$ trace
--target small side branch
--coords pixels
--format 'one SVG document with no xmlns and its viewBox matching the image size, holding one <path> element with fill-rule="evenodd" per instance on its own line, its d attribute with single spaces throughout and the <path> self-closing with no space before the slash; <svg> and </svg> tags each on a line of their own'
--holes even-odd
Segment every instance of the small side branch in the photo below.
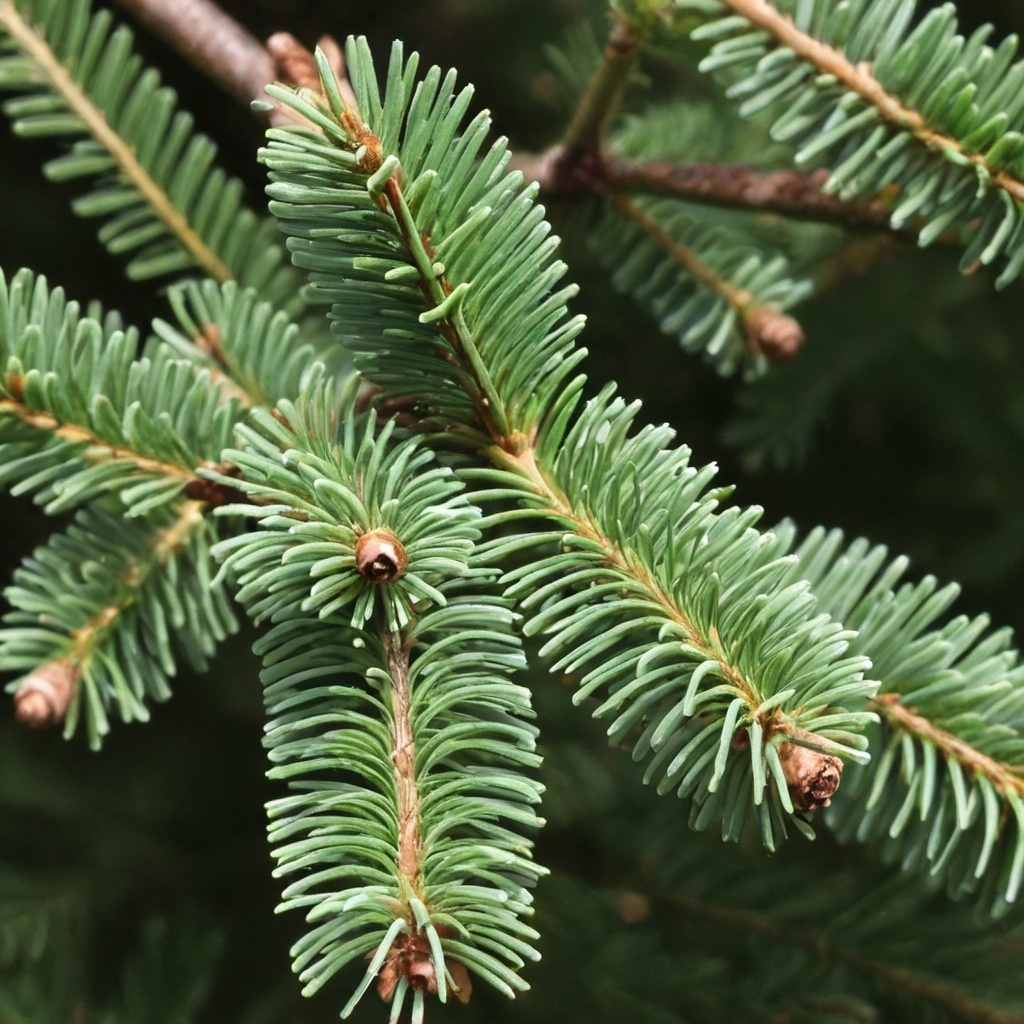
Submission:
<svg viewBox="0 0 1024 1024">
<path fill-rule="evenodd" d="M 772 305 L 758 303 L 754 294 L 721 277 L 693 251 L 672 237 L 659 221 L 623 194 L 609 193 L 608 200 L 620 213 L 641 228 L 650 240 L 705 287 L 722 298 L 735 312 L 743 323 L 749 348 L 774 360 L 791 358 L 802 346 L 804 338 L 802 329 L 796 320 Z"/>
<path fill-rule="evenodd" d="M 643 39 L 626 20 L 619 18 L 604 48 L 601 62 L 579 102 L 562 142 L 565 152 L 597 150 L 606 124 L 624 92 L 637 55 L 642 47 Z"/>
<path fill-rule="evenodd" d="M 104 112 L 98 108 L 64 65 L 60 63 L 47 41 L 36 32 L 9 0 L 0 0 L 0 24 L 35 65 L 41 77 L 64 99 L 71 111 L 81 119 L 92 136 L 113 158 L 120 172 L 146 201 L 157 217 L 205 273 L 221 282 L 231 279 L 233 275 L 230 269 L 196 232 L 163 188 L 139 161 L 133 148 L 111 127 Z"/>
<path fill-rule="evenodd" d="M 117 582 L 124 590 L 84 623 L 70 633 L 70 645 L 63 656 L 39 666 L 23 679 L 14 696 L 16 719 L 22 723 L 36 728 L 52 726 L 64 720 L 76 689 L 96 649 L 116 626 L 124 613 L 138 602 L 140 593 L 147 580 L 181 550 L 204 521 L 204 502 L 187 499 L 179 505 L 174 521 L 151 537 L 146 557 L 133 557 Z"/>
<path fill-rule="evenodd" d="M 164 476 L 181 478 L 183 482 L 191 481 L 195 474 L 190 470 L 112 445 L 91 431 L 78 425 L 61 422 L 49 413 L 31 409 L 11 399 L 0 397 L 0 416 L 11 415 L 32 428 L 54 435 L 70 445 L 84 443 L 89 445 L 83 457 L 86 462 L 93 463 L 109 461 L 118 461 L 133 465 L 140 472 Z"/>
</svg>

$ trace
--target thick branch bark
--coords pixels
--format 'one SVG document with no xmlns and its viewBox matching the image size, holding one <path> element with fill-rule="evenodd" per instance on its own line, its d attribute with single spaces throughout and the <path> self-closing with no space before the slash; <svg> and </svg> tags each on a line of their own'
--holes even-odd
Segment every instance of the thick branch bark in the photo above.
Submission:
<svg viewBox="0 0 1024 1024">
<path fill-rule="evenodd" d="M 119 7 L 204 73 L 232 97 L 245 104 L 263 97 L 264 86 L 276 78 L 275 64 L 267 50 L 258 39 L 209 0 L 113 0 Z"/>
<path fill-rule="evenodd" d="M 634 161 L 594 150 L 584 151 L 558 146 L 533 159 L 514 162 L 527 179 L 536 181 L 545 194 L 570 197 L 598 192 L 664 196 L 710 206 L 777 214 L 797 219 L 829 223 L 853 228 L 891 232 L 888 205 L 881 199 L 845 201 L 821 191 L 830 173 L 823 169 L 808 172 L 791 169 L 763 171 L 748 166 L 707 163 L 680 163 L 666 160 Z M 916 236 L 909 228 L 894 233 Z"/>
</svg>

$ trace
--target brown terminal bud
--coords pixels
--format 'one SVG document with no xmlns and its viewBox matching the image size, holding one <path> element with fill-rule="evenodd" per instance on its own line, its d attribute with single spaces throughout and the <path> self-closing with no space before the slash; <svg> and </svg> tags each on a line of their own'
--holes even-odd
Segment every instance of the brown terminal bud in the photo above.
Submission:
<svg viewBox="0 0 1024 1024">
<path fill-rule="evenodd" d="M 789 360 L 795 356 L 803 345 L 804 335 L 799 322 L 770 305 L 764 305 L 753 308 L 745 319 L 745 324 L 748 342 L 752 351 L 774 362 Z"/>
<path fill-rule="evenodd" d="M 360 536 L 355 546 L 355 562 L 358 573 L 365 579 L 374 583 L 390 583 L 400 578 L 407 568 L 408 560 L 405 550 L 397 536 L 388 529 L 377 529 Z"/>
<path fill-rule="evenodd" d="M 404 978 L 412 989 L 434 994 L 438 991 L 436 971 L 429 942 L 421 932 L 401 934 L 389 950 L 378 976 L 377 991 L 383 1000 L 390 1003 L 399 981 Z M 467 1003 L 472 993 L 472 983 L 466 967 L 461 963 L 446 956 L 445 965 L 455 997 L 463 1004 Z M 450 932 L 443 926 L 438 926 L 437 931 L 442 938 Z"/>
<path fill-rule="evenodd" d="M 77 680 L 77 671 L 65 661 L 53 661 L 43 664 L 23 679 L 14 695 L 16 720 L 34 728 L 50 727 L 64 720 Z"/>
<path fill-rule="evenodd" d="M 828 806 L 839 785 L 844 763 L 837 757 L 790 742 L 783 742 L 778 750 L 792 803 L 797 810 L 811 811 Z"/>
</svg>

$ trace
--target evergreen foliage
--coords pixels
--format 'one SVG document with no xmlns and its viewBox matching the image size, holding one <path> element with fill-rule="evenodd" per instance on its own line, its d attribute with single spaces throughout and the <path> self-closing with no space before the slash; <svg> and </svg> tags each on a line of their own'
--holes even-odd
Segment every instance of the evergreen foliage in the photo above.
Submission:
<svg viewBox="0 0 1024 1024">
<path fill-rule="evenodd" d="M 236 400 L 223 398 L 209 373 L 176 356 L 167 346 L 156 347 L 149 356 L 138 357 L 138 332 L 122 329 L 116 316 L 100 319 L 82 316 L 79 304 L 66 300 L 61 289 L 48 290 L 46 280 L 21 270 L 9 284 L 0 277 L 0 344 L 5 370 L 0 390 L 4 425 L 2 482 L 16 494 L 30 493 L 49 515 L 68 510 L 117 491 L 128 515 L 139 516 L 180 499 L 197 466 L 218 460 L 241 413 Z"/>
<path fill-rule="evenodd" d="M 337 84 L 322 60 L 323 87 L 335 116 L 276 87 L 271 93 L 320 126 L 336 149 L 305 129 L 275 129 L 264 158 L 275 177 L 270 191 L 298 262 L 314 269 L 314 285 L 336 291 L 333 319 L 344 339 L 356 338 L 358 367 L 395 399 L 407 397 L 413 386 L 408 352 L 396 344 L 366 346 L 365 310 L 395 310 L 392 334 L 423 350 L 418 388 L 430 413 L 470 419 L 475 408 L 501 451 L 491 453 L 501 469 L 483 476 L 500 488 L 490 499 L 514 497 L 555 521 L 555 530 L 541 539 L 563 542 L 564 550 L 527 567 L 511 593 L 552 602 L 528 628 L 558 632 L 545 651 L 561 655 L 554 667 L 583 674 L 580 699 L 605 686 L 612 694 L 598 713 L 622 710 L 608 733 L 617 741 L 642 721 L 648 723 L 635 756 L 652 756 L 651 778 L 667 774 L 666 787 L 697 798 L 694 820 L 701 828 L 722 820 L 726 836 L 737 839 L 750 804 L 740 794 L 752 790 L 765 843 L 772 848 L 793 810 L 777 748 L 792 738 L 829 752 L 858 757 L 865 715 L 845 708 L 875 691 L 862 677 L 867 662 L 840 659 L 847 641 L 838 627 L 812 615 L 813 601 L 800 586 L 774 592 L 785 565 L 769 556 L 752 526 L 760 510 L 730 510 L 718 517 L 700 496 L 709 474 L 686 469 L 687 451 L 663 449 L 672 432 L 649 429 L 626 441 L 635 411 L 606 393 L 569 426 L 583 378 L 562 384 L 580 359 L 569 347 L 578 324 L 558 325 L 564 293 L 541 299 L 564 269 L 551 261 L 546 229 L 518 173 L 494 183 L 506 160 L 500 141 L 479 164 L 470 161 L 482 138 L 480 116 L 460 135 L 458 117 L 469 98 L 432 68 L 414 88 L 415 58 L 406 63 L 399 47 L 393 49 L 383 103 L 364 44 L 349 49 L 350 72 L 363 126 L 342 106 Z M 356 238 L 377 253 L 393 252 L 411 238 L 416 267 L 375 256 L 370 264 L 348 254 L 356 224 L 364 228 Z M 338 220 L 330 235 L 303 230 L 304 222 L 330 198 Z M 511 254 L 515 269 L 489 290 L 476 282 Z M 401 191 L 388 193 L 394 220 L 382 218 L 373 197 L 401 174 Z M 512 459 L 525 450 L 542 470 L 547 494 Z M 535 544 L 539 538 L 517 534 L 492 547 L 492 557 Z M 749 729 L 749 756 L 736 756 L 735 729 Z M 432 200 L 435 181 L 448 180 L 454 201 Z M 414 172 L 432 151 L 441 154 L 439 171 Z M 522 512 L 492 516 L 491 525 L 523 520 Z M 436 287 L 438 304 L 422 313 L 423 296 Z M 461 383 L 458 403 L 445 404 L 446 392 Z M 452 361 L 446 365 L 432 351 L 442 345 Z M 498 331 L 498 312 L 516 326 Z M 419 205 L 403 197 L 426 195 Z M 453 220 L 430 215 L 445 209 Z"/>
<path fill-rule="evenodd" d="M 71 143 L 69 151 L 47 163 L 45 172 L 52 181 L 88 180 L 90 189 L 72 203 L 77 214 L 105 219 L 98 238 L 114 254 L 131 254 L 125 271 L 136 280 L 161 277 L 198 267 L 221 280 L 230 277 L 259 290 L 265 299 L 286 304 L 293 296 L 297 281 L 283 264 L 270 221 L 260 219 L 242 204 L 242 184 L 215 165 L 216 147 L 210 139 L 193 131 L 193 116 L 176 108 L 176 95 L 132 50 L 132 33 L 124 26 L 115 27 L 109 11 L 92 11 L 89 0 L 5 0 L 0 9 L 0 88 L 24 94 L 3 102 L 16 132 L 28 137 L 55 137 Z"/>
<path fill-rule="evenodd" d="M 84 731 L 95 748 L 118 718 L 145 722 L 182 664 L 201 672 L 236 625 L 236 602 L 256 627 L 273 795 L 267 806 L 275 877 L 286 879 L 280 909 L 306 915 L 291 958 L 308 997 L 347 976 L 346 1017 L 374 985 L 397 1019 L 423 1020 L 429 999 L 468 1001 L 475 982 L 507 997 L 526 991 L 544 939 L 532 921 L 542 780 L 551 780 L 553 829 L 585 834 L 608 856 L 555 889 L 579 908 L 578 930 L 615 931 L 585 885 L 604 891 L 625 921 L 653 916 L 650 947 L 617 939 L 622 964 L 663 963 L 659 1000 L 681 1000 L 670 959 L 680 915 L 755 941 L 734 990 L 695 1000 L 680 1019 L 870 1020 L 893 1011 L 943 1020 L 1022 1020 L 1020 988 L 993 982 L 988 993 L 934 956 L 888 965 L 889 947 L 913 941 L 922 920 L 969 935 L 975 968 L 1019 951 L 1024 847 L 1024 670 L 1009 635 L 984 616 L 948 615 L 959 588 L 904 580 L 909 560 L 833 529 L 760 528 L 761 508 L 738 506 L 668 427 L 637 424 L 640 404 L 587 382 L 573 297 L 539 193 L 473 105 L 473 90 L 395 44 L 380 76 L 365 38 L 349 39 L 343 82 L 322 50 L 314 55 L 318 80 L 267 88 L 294 119 L 267 131 L 270 208 L 307 290 L 228 178 L 167 87 L 132 54 L 130 34 L 84 0 L 0 0 L 0 85 L 20 94 L 4 105 L 18 133 L 66 140 L 48 176 L 90 179 L 77 211 L 106 218 L 99 235 L 136 280 L 198 272 L 166 286 L 172 319 L 155 318 L 149 340 L 95 304 L 84 309 L 27 269 L 0 279 L 0 484 L 52 516 L 73 515 L 14 572 L 0 646 L 20 719 Z M 803 0 L 619 0 L 604 51 L 581 37 L 558 62 L 576 104 L 570 129 L 545 161 L 590 195 L 591 246 L 618 289 L 632 293 L 690 351 L 725 373 L 769 370 L 762 325 L 807 295 L 798 264 L 840 243 L 811 230 L 780 243 L 743 213 L 717 218 L 684 197 L 629 197 L 608 176 L 616 158 L 651 159 L 644 111 L 620 120 L 618 105 L 648 50 L 684 62 L 696 39 L 707 71 L 805 165 L 829 167 L 827 189 L 846 201 L 877 200 L 924 245 L 950 235 L 965 244 L 964 267 L 1002 261 L 1001 285 L 1020 274 L 1020 72 L 1009 43 L 989 48 L 984 29 L 962 40 L 949 5 L 915 20 L 911 0 L 810 3 Z M 190 914 L 152 916 L 119 972 L 118 993 L 92 991 L 74 949 L 99 934 L 73 884 L 24 882 L 0 846 L 0 889 L 23 892 L 25 908 L 0 906 L 0 1017 L 21 1023 L 81 1017 L 113 1023 L 201 1019 L 222 937 Z M 589 716 L 550 714 L 552 763 L 542 770 L 533 706 L 551 702 L 534 663 L 561 675 Z M 721 971 L 729 941 L 716 937 L 679 971 L 693 989 Z M 843 868 L 832 875 L 787 833 L 812 835 L 820 818 L 845 846 L 822 842 Z M 887 905 L 897 929 L 839 910 L 847 884 L 864 906 Z M 328 303 L 331 338 L 296 322 L 307 301 Z M 685 830 L 671 793 L 686 800 L 691 828 L 735 843 L 726 854 Z M 615 1012 L 661 1013 L 636 985 Z M 933 892 L 940 880 L 953 900 L 971 895 L 982 912 L 975 921 Z M 867 867 L 854 838 L 903 873 Z M 598 720 L 612 749 L 594 754 L 589 717 Z M 803 930 L 814 914 L 837 919 L 821 937 Z"/>
<path fill-rule="evenodd" d="M 770 117 L 772 137 L 793 145 L 797 164 L 828 167 L 832 173 L 827 186 L 845 198 L 876 195 L 895 185 L 899 198 L 892 208 L 891 222 L 895 228 L 913 221 L 920 245 L 928 245 L 949 232 L 960 233 L 966 242 L 961 268 L 1004 260 L 997 284 L 1004 287 L 1024 270 L 1020 214 L 1024 102 L 1021 97 L 1024 64 L 1012 62 L 1017 43 L 1011 36 L 994 48 L 985 43 L 992 29 L 986 25 L 966 37 L 957 32 L 956 8 L 950 3 L 934 8 L 915 22 L 916 0 L 862 0 L 844 5 L 782 0 L 773 6 L 763 0 L 697 0 L 692 4 L 680 0 L 677 10 L 695 9 L 706 19 L 692 37 L 715 43 L 700 70 L 722 75 L 743 116 Z"/>
<path fill-rule="evenodd" d="M 769 308 L 776 311 L 787 310 L 811 292 L 811 283 L 792 280 L 786 258 L 779 256 L 767 259 L 756 249 L 740 245 L 721 230 L 704 226 L 677 203 L 663 200 L 629 206 L 632 218 L 610 214 L 604 217 L 588 238 L 597 257 L 608 267 L 615 287 L 649 309 L 663 332 L 677 336 L 684 351 L 702 354 L 723 374 L 733 374 L 741 365 L 747 377 L 756 377 L 766 372 L 769 361 L 750 336 L 752 330 L 745 325 L 754 310 Z M 655 224 L 659 227 L 654 238 L 644 228 Z M 682 277 L 678 266 L 690 272 Z"/>
<path fill-rule="evenodd" d="M 109 728 L 109 714 L 114 708 L 122 721 L 150 720 L 146 700 L 163 701 L 170 697 L 169 677 L 175 675 L 179 659 L 200 672 L 205 670 L 218 642 L 238 626 L 228 590 L 211 579 L 211 529 L 192 502 L 180 510 L 164 509 L 142 518 L 127 519 L 94 506 L 80 511 L 65 533 L 56 534 L 18 569 L 4 596 L 12 608 L 0 633 L 0 659 L 8 670 L 27 672 L 49 663 L 67 664 L 77 679 L 65 722 L 65 734 L 71 736 L 83 721 L 91 745 L 97 747 Z"/>
</svg>

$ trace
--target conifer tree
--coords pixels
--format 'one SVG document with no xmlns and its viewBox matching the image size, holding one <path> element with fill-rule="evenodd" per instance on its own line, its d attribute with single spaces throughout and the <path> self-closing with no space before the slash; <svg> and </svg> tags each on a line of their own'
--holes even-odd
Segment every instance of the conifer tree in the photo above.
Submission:
<svg viewBox="0 0 1024 1024">
<path fill-rule="evenodd" d="M 961 26 L 956 8 L 899 0 L 616 0 L 572 21 L 533 84 L 562 110 L 540 152 L 512 151 L 463 79 L 402 44 L 323 38 L 313 51 L 283 33 L 262 44 L 206 0 L 118 2 L 254 111 L 266 130 L 257 160 L 266 200 L 246 191 L 114 14 L 90 0 L 0 0 L 0 88 L 14 134 L 39 141 L 45 169 L 129 280 L 111 293 L 73 294 L 35 268 L 0 272 L 0 481 L 35 538 L 10 578 L 0 646 L 13 707 L 0 785 L 11 823 L 0 827 L 0 1022 L 142 1022 L 497 1019 L 1024 1022 L 1024 670 L 1010 630 L 960 608 L 945 566 L 978 583 L 1021 576 L 1019 445 L 1024 376 L 1012 315 L 1024 265 L 1024 68 L 1013 35 Z M 737 401 L 724 431 L 746 467 L 781 466 L 792 482 L 845 393 L 882 394 L 943 446 L 943 466 L 890 473 L 877 525 L 897 515 L 947 517 L 966 499 L 1007 507 L 988 537 L 979 525 L 955 558 L 910 559 L 879 540 L 818 515 L 825 473 L 768 515 L 747 500 L 774 478 L 748 477 L 740 496 L 629 391 L 636 365 L 645 384 L 669 377 L 696 410 Z M 593 358 L 572 275 L 623 295 L 595 303 L 623 332 Z M 255 793 L 257 730 L 267 758 L 268 871 L 256 821 L 234 818 L 235 792 Z M 952 486 L 964 464 L 989 491 Z M 969 281 L 949 285 L 951 252 Z M 63 748 L 24 727 L 55 727 Z M 243 723 L 238 746 L 217 723 Z M 268 883 L 284 920 L 270 923 Z"/>
</svg>

